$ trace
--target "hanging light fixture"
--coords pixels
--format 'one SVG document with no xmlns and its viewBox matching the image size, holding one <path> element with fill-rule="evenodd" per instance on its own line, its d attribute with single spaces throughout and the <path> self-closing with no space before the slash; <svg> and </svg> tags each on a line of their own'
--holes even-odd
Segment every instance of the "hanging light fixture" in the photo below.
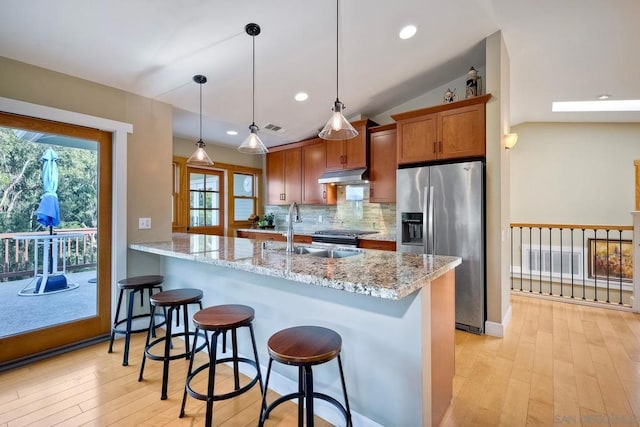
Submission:
<svg viewBox="0 0 640 427">
<path fill-rule="evenodd" d="M 345 108 L 343 103 L 339 99 L 338 95 L 339 87 L 339 56 L 338 52 L 339 48 L 339 0 L 336 0 L 336 99 L 334 103 L 333 112 L 332 116 L 324 127 L 319 133 L 318 136 L 323 139 L 332 140 L 341 140 L 350 139 L 356 137 L 358 133 L 343 115 L 341 111 Z"/>
<path fill-rule="evenodd" d="M 238 151 L 247 154 L 263 154 L 268 152 L 268 150 L 256 133 L 259 129 L 255 122 L 255 36 L 259 35 L 261 30 L 259 25 L 254 23 L 250 23 L 245 26 L 246 33 L 252 37 L 253 45 L 253 68 L 252 72 L 253 76 L 252 103 L 252 124 L 249 126 L 250 134 L 242 143 L 238 148 Z"/>
<path fill-rule="evenodd" d="M 202 85 L 207 82 L 206 76 L 202 75 L 195 75 L 193 78 L 194 81 L 200 85 L 200 137 L 196 144 L 197 148 L 193 154 L 187 159 L 187 164 L 202 166 L 210 166 L 214 164 L 213 162 L 204 149 L 205 145 L 202 139 Z"/>
</svg>

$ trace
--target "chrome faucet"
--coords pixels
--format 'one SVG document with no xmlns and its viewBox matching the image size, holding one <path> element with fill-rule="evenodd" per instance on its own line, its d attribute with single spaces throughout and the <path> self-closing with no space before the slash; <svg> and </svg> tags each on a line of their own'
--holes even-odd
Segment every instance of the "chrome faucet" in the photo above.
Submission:
<svg viewBox="0 0 640 427">
<path fill-rule="evenodd" d="M 283 233 L 287 239 L 286 252 L 294 252 L 294 235 L 293 224 L 294 222 L 299 223 L 301 222 L 299 208 L 296 202 L 292 202 L 289 208 L 288 215 L 288 227 L 286 233 Z M 295 209 L 295 217 L 293 214 Z"/>
</svg>

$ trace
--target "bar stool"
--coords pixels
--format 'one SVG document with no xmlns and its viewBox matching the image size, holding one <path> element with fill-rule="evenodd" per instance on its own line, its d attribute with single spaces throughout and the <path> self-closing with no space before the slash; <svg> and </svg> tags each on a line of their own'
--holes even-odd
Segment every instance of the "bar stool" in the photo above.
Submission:
<svg viewBox="0 0 640 427">
<path fill-rule="evenodd" d="M 150 298 L 154 291 L 162 291 L 162 285 L 164 281 L 164 277 L 160 275 L 146 275 L 127 278 L 118 281 L 119 293 L 115 318 L 112 327 L 108 353 L 112 353 L 115 334 L 125 334 L 125 340 L 123 361 L 122 366 L 128 366 L 128 360 L 130 340 L 131 334 L 148 331 L 148 327 L 137 329 L 132 329 L 133 320 L 143 318 L 149 318 L 151 324 L 155 324 L 156 327 L 164 325 L 165 318 L 161 323 L 155 323 L 155 319 L 150 313 L 145 313 L 133 315 L 134 300 L 136 292 L 140 294 L 140 306 L 144 307 L 144 293 L 147 289 Z M 128 290 L 127 314 L 125 319 L 120 319 L 120 314 L 123 296 Z M 118 329 L 122 324 L 126 324 L 125 329 Z M 165 314 L 156 314 L 164 316 Z"/>
<path fill-rule="evenodd" d="M 314 427 L 314 417 L 313 402 L 314 398 L 322 399 L 332 404 L 340 410 L 345 417 L 347 426 L 352 426 L 352 422 L 340 355 L 342 341 L 340 335 L 334 331 L 323 327 L 311 326 L 299 326 L 282 330 L 271 336 L 268 341 L 268 350 L 270 357 L 263 395 L 259 426 L 263 426 L 271 411 L 281 404 L 291 399 L 298 398 L 298 425 L 302 427 L 304 419 L 304 410 L 306 406 L 306 418 L 308 427 Z M 275 400 L 267 408 L 266 398 L 272 365 L 274 360 L 287 365 L 298 366 L 298 382 L 299 388 L 297 393 L 290 393 Z M 322 364 L 330 361 L 337 357 L 345 404 L 344 406 L 334 398 L 325 394 L 314 391 L 313 384 L 312 366 Z"/>
<path fill-rule="evenodd" d="M 148 332 L 142 361 L 138 381 L 142 381 L 146 358 L 153 360 L 163 361 L 163 371 L 161 400 L 167 400 L 167 392 L 169 369 L 169 361 L 181 358 L 189 359 L 191 354 L 189 350 L 189 337 L 193 337 L 194 345 L 197 341 L 197 336 L 195 332 L 189 332 L 188 313 L 188 304 L 198 304 L 201 310 L 202 306 L 201 300 L 204 295 L 200 289 L 183 288 L 156 293 L 150 297 L 151 311 L 152 317 L 159 306 L 166 310 L 166 331 L 165 336 L 151 341 L 151 338 L 154 333 L 154 326 L 150 325 Z M 184 337 L 185 341 L 185 351 L 178 354 L 171 354 L 172 343 L 172 339 L 177 337 Z M 179 326 L 179 310 L 183 308 L 184 324 L 184 332 L 172 333 L 172 326 L 173 312 L 176 311 L 176 326 Z M 161 356 L 152 353 L 153 348 L 164 341 L 164 352 Z M 195 351 L 199 351 L 205 347 L 206 342 L 203 342 Z"/>
<path fill-rule="evenodd" d="M 254 308 L 243 305 L 220 305 L 207 308 L 196 313 L 193 317 L 193 321 L 196 326 L 196 334 L 203 331 L 208 338 L 207 333 L 211 333 L 211 341 L 207 338 L 209 361 L 193 370 L 193 366 L 196 350 L 196 346 L 194 342 L 186 380 L 181 409 L 179 417 L 183 418 L 187 395 L 188 394 L 196 399 L 206 401 L 206 413 L 205 426 L 212 426 L 213 402 L 235 397 L 249 390 L 258 382 L 262 394 L 263 386 L 254 332 L 252 322 L 255 316 Z M 215 380 L 216 364 L 232 362 L 233 366 L 234 386 L 233 391 L 221 394 L 215 394 L 214 386 Z M 238 356 L 237 339 L 237 329 L 247 327 L 250 333 L 254 356 L 254 360 Z M 231 357 L 217 359 L 217 344 L 219 335 L 223 334 L 223 354 L 226 350 L 225 339 L 227 331 L 231 331 L 232 349 Z M 199 393 L 192 388 L 191 383 L 197 375 L 208 368 L 208 382 L 206 394 Z M 245 363 L 255 368 L 257 374 L 246 384 L 240 387 L 239 363 Z"/>
</svg>

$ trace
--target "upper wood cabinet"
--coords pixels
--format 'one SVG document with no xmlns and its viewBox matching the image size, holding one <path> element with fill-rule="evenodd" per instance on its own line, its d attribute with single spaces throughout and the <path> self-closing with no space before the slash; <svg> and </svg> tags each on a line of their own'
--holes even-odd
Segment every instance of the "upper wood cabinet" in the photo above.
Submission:
<svg viewBox="0 0 640 427">
<path fill-rule="evenodd" d="M 414 111 L 398 114 L 392 116 L 397 122 L 397 164 L 404 164 L 438 160 L 485 156 L 485 104 L 492 95 L 488 94 L 482 96 Z"/>
<path fill-rule="evenodd" d="M 369 201 L 375 203 L 395 203 L 396 199 L 396 138 L 396 124 L 381 126 L 370 129 L 370 156 L 369 179 L 370 193 Z"/>
<path fill-rule="evenodd" d="M 302 152 L 302 177 L 303 181 L 302 186 L 302 204 L 336 204 L 337 200 L 335 186 L 324 184 L 319 184 L 317 179 L 325 172 L 326 156 L 326 146 L 325 141 L 319 138 L 315 138 L 301 148 Z"/>
<path fill-rule="evenodd" d="M 375 123 L 367 119 L 352 122 L 351 125 L 358 131 L 358 135 L 354 138 L 347 140 L 326 140 L 326 170 L 331 171 L 346 169 L 367 168 L 368 144 L 369 142 L 367 128 Z"/>
<path fill-rule="evenodd" d="M 289 204 L 295 202 L 301 203 L 302 173 L 302 156 L 301 147 L 267 152 L 266 164 L 267 186 L 267 204 L 277 205 L 280 204 Z"/>
</svg>

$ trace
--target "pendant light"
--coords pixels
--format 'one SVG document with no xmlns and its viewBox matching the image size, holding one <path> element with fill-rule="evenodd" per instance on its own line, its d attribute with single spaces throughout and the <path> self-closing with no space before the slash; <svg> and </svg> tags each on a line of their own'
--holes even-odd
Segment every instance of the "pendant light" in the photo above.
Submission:
<svg viewBox="0 0 640 427">
<path fill-rule="evenodd" d="M 202 75 L 195 75 L 193 78 L 194 81 L 200 85 L 200 137 L 196 144 L 197 148 L 195 152 L 188 158 L 187 163 L 188 164 L 200 166 L 210 166 L 214 164 L 213 162 L 204 149 L 205 145 L 202 139 L 202 85 L 207 82 L 206 76 Z"/>
<path fill-rule="evenodd" d="M 238 151 L 247 154 L 263 154 L 268 152 L 268 150 L 256 133 L 259 129 L 255 122 L 255 36 L 259 35 L 261 30 L 259 25 L 254 23 L 250 23 L 245 26 L 246 33 L 252 37 L 253 47 L 253 66 L 252 73 L 253 77 L 252 102 L 252 124 L 249 126 L 250 134 L 242 143 L 238 148 Z"/>
<path fill-rule="evenodd" d="M 338 52 L 339 48 L 339 0 L 336 0 L 336 99 L 334 103 L 333 112 L 332 116 L 324 127 L 319 133 L 318 136 L 323 139 L 330 140 L 344 140 L 356 137 L 358 133 L 343 115 L 341 111 L 345 108 L 343 103 L 339 99 L 338 93 L 339 89 L 339 56 Z"/>
</svg>

